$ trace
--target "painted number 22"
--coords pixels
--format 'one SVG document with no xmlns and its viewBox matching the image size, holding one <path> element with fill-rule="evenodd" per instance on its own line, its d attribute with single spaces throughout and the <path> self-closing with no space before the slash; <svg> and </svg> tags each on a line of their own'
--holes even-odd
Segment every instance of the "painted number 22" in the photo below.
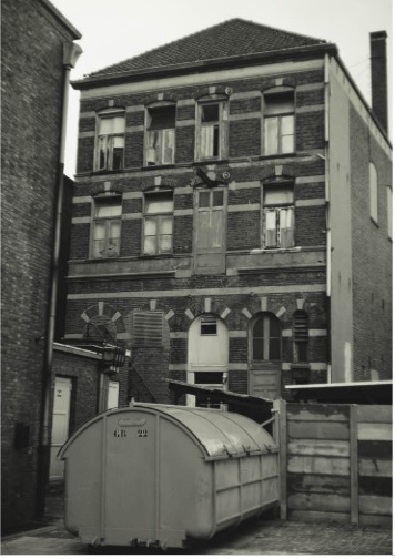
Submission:
<svg viewBox="0 0 395 559">
<path fill-rule="evenodd" d="M 148 437 L 148 429 L 138 429 L 138 436 L 141 437 Z"/>
</svg>

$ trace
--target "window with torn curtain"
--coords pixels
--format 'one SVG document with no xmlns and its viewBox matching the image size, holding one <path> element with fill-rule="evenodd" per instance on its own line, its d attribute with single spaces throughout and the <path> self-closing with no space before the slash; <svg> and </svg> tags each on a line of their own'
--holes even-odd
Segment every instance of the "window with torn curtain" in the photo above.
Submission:
<svg viewBox="0 0 395 559">
<path fill-rule="evenodd" d="M 164 254 L 172 252 L 173 216 L 173 196 L 171 192 L 165 192 L 158 194 L 146 194 L 144 202 L 144 224 L 143 247 L 143 254 L 148 255 Z"/>
<path fill-rule="evenodd" d="M 153 107 L 147 109 L 146 120 L 145 160 L 145 165 L 159 165 L 174 164 L 175 128 L 175 105 L 161 105 Z"/>
<path fill-rule="evenodd" d="M 197 121 L 198 123 L 196 137 L 196 160 L 212 160 L 224 158 L 225 122 L 227 119 L 226 107 L 224 101 L 210 101 L 197 104 Z"/>
<path fill-rule="evenodd" d="M 263 209 L 263 229 L 262 233 L 263 247 L 268 249 L 273 248 L 288 248 L 294 246 L 294 193 L 293 184 L 288 185 L 274 186 L 265 186 L 263 196 L 264 196 Z"/>
<path fill-rule="evenodd" d="M 122 205 L 121 198 L 116 198 L 112 200 L 96 200 L 94 206 L 94 212 L 92 228 L 91 254 L 93 258 L 106 258 L 119 256 L 120 252 L 121 221 L 122 209 Z"/>
<path fill-rule="evenodd" d="M 125 117 L 123 112 L 119 112 L 109 111 L 98 115 L 98 126 L 97 149 L 95 170 L 112 170 L 114 171 L 123 169 L 124 147 Z"/>
</svg>

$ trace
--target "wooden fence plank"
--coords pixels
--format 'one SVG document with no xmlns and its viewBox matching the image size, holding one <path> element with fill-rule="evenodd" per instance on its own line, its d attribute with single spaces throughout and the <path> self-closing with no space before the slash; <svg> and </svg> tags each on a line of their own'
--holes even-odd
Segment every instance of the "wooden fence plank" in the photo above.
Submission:
<svg viewBox="0 0 395 559">
<path fill-rule="evenodd" d="M 318 420 L 323 421 L 348 421 L 349 413 L 349 405 L 327 404 L 287 404 L 287 415 L 289 419 L 293 419 L 310 421 L 314 421 Z"/>
<path fill-rule="evenodd" d="M 301 493 L 288 496 L 288 507 L 292 509 L 316 511 L 343 512 L 350 512 L 350 497 L 335 495 L 325 495 L 324 500 L 322 495 L 314 494 L 306 495 Z"/>
<path fill-rule="evenodd" d="M 288 472 L 302 472 L 310 474 L 337 475 L 350 475 L 350 462 L 348 458 L 319 457 L 309 456 L 290 456 L 288 459 Z"/>
<path fill-rule="evenodd" d="M 373 515 L 384 515 L 384 516 L 392 514 L 392 498 L 390 497 L 375 496 L 369 495 L 359 496 L 359 509 L 361 513 Z"/>
<path fill-rule="evenodd" d="M 384 477 L 362 476 L 358 476 L 358 487 L 359 495 L 367 495 L 384 496 L 392 497 L 393 491 L 393 482 L 392 477 Z"/>
<path fill-rule="evenodd" d="M 393 455 L 393 446 L 392 441 L 381 440 L 377 441 L 364 440 L 360 440 L 358 443 L 358 454 L 359 458 L 369 458 L 392 459 Z"/>
<path fill-rule="evenodd" d="M 322 495 L 330 494 L 334 494 L 346 496 L 350 496 L 350 484 L 348 476 L 333 476 L 319 475 L 300 473 L 288 472 L 288 494 L 299 493 L 318 493 Z"/>
<path fill-rule="evenodd" d="M 331 522 L 343 523 L 350 524 L 350 513 L 333 512 L 323 511 L 313 511 L 294 509 L 289 509 L 288 514 L 288 518 L 292 520 L 300 520 L 313 523 L 322 522 L 326 523 Z"/>
<path fill-rule="evenodd" d="M 348 441 L 334 440 L 304 439 L 298 439 L 288 444 L 288 455 L 305 455 L 326 456 L 349 457 L 350 446 Z"/>
<path fill-rule="evenodd" d="M 392 440 L 392 424 L 378 423 L 358 423 L 358 440 Z"/>
<path fill-rule="evenodd" d="M 392 406 L 388 405 L 358 405 L 357 416 L 358 422 L 379 423 L 388 423 L 392 424 L 393 418 L 393 410 Z M 391 390 L 391 388 L 388 389 Z"/>
<path fill-rule="evenodd" d="M 293 420 L 288 422 L 288 431 L 291 439 L 303 439 L 307 438 L 311 439 L 332 440 L 349 440 L 349 428 L 347 423 L 343 422 L 324 422 L 316 421 L 314 422 L 298 421 Z"/>
<path fill-rule="evenodd" d="M 357 427 L 358 429 L 357 420 L 357 405 L 351 405 L 350 410 L 350 475 L 351 497 L 351 523 L 358 524 L 358 450 Z"/>
<path fill-rule="evenodd" d="M 358 472 L 360 476 L 390 477 L 392 477 L 392 460 L 369 459 L 363 458 L 358 460 Z"/>
</svg>

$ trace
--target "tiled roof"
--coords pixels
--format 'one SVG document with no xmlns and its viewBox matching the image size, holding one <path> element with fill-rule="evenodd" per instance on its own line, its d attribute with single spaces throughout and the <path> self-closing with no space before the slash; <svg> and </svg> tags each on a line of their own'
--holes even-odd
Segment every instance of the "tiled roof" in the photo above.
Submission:
<svg viewBox="0 0 395 559">
<path fill-rule="evenodd" d="M 218 59 L 223 59 L 245 55 L 250 55 L 317 45 L 328 44 L 326 41 L 295 33 L 285 31 L 242 19 L 232 19 L 185 37 L 110 66 L 98 71 L 93 72 L 88 76 L 105 76 L 116 73 L 131 72 L 148 69 L 161 68 L 176 64 L 200 62 Z"/>
</svg>

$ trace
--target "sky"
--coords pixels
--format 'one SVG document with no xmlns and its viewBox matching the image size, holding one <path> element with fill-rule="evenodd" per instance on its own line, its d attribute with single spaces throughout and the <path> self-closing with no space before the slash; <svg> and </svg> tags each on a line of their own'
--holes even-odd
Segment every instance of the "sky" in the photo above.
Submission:
<svg viewBox="0 0 395 559">
<path fill-rule="evenodd" d="M 83 75 L 134 56 L 232 18 L 241 18 L 284 30 L 298 33 L 335 43 L 339 50 L 340 56 L 369 105 L 371 101 L 370 83 L 369 32 L 386 30 L 388 36 L 387 41 L 389 104 L 389 134 L 392 141 L 392 63 L 393 47 L 392 24 L 392 0 L 201 0 L 197 1 L 187 0 L 50 0 L 83 36 L 79 42 L 83 51 L 71 76 L 71 80 L 81 79 Z M 70 90 L 69 112 L 65 158 L 65 173 L 72 178 L 75 172 L 78 128 L 79 91 Z"/>
</svg>

